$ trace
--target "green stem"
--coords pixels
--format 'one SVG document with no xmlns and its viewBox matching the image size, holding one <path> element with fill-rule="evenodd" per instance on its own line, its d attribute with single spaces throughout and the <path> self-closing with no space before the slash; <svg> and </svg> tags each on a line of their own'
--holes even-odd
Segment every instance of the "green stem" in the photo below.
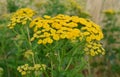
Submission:
<svg viewBox="0 0 120 77">
<path fill-rule="evenodd" d="M 12 30 L 15 34 L 19 35 L 20 34 L 16 31 L 14 30 L 16 29 L 12 29 Z"/>
<path fill-rule="evenodd" d="M 53 77 L 53 63 L 51 59 L 51 77 Z"/>
<path fill-rule="evenodd" d="M 35 64 L 35 59 L 33 54 L 32 58 L 34 66 Z"/>
<path fill-rule="evenodd" d="M 30 40 L 29 30 L 27 30 L 27 36 L 23 28 L 20 28 L 22 34 L 22 38 L 25 39 L 25 40 L 29 46 L 31 48 L 32 48 Z"/>
<path fill-rule="evenodd" d="M 17 41 L 13 41 L 18 50 L 19 51 L 20 51 L 20 47 L 19 46 L 16 42 Z"/>
<path fill-rule="evenodd" d="M 77 46 L 70 50 L 72 51 L 69 52 L 74 51 L 70 58 L 70 59 L 67 66 L 66 65 L 65 72 L 69 67 L 72 62 L 73 58 L 73 56 L 76 54 L 77 50 L 78 46 L 79 48 L 79 45 Z M 74 49 L 74 50 L 73 51 L 73 49 Z"/>
<path fill-rule="evenodd" d="M 87 56 L 88 67 L 88 71 L 89 75 L 88 77 L 92 77 L 91 71 L 90 60 L 89 56 Z"/>
<path fill-rule="evenodd" d="M 71 56 L 67 66 L 66 65 L 65 71 L 68 70 L 69 67 L 72 62 L 73 58 L 73 57 L 76 53 L 78 50 L 79 48 L 79 51 L 83 49 L 79 46 L 83 46 L 84 42 L 80 42 L 82 43 L 79 43 L 73 48 L 69 51 L 70 54 L 73 50 L 73 52 Z"/>
<path fill-rule="evenodd" d="M 31 48 L 32 46 L 30 39 L 30 33 L 28 27 L 27 28 L 27 33 L 28 41 Z"/>
<path fill-rule="evenodd" d="M 65 71 L 68 69 L 73 59 L 74 58 L 71 58 L 68 63 L 67 68 L 66 66 Z"/>
<path fill-rule="evenodd" d="M 58 68 L 60 72 L 61 70 L 61 60 L 60 53 L 58 53 L 58 58 L 57 56 L 58 59 L 58 63 L 59 61 Z M 59 52 L 59 51 L 58 50 L 58 52 Z"/>
</svg>

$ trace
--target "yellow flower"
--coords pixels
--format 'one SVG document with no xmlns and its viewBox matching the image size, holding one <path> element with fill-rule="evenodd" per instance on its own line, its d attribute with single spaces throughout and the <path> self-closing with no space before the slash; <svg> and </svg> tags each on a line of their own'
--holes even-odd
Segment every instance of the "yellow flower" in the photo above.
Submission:
<svg viewBox="0 0 120 77">
<path fill-rule="evenodd" d="M 93 46 L 90 44 L 88 44 L 87 47 L 90 48 Z"/>
<path fill-rule="evenodd" d="M 105 52 L 102 52 L 102 55 L 105 55 Z"/>
<path fill-rule="evenodd" d="M 18 66 L 17 70 L 21 73 L 21 75 L 25 76 L 26 75 L 30 74 L 32 72 L 37 72 L 35 71 L 41 72 L 46 69 L 46 65 L 44 64 L 34 64 L 34 66 L 30 66 L 27 64 L 23 64 L 25 65 Z"/>
<path fill-rule="evenodd" d="M 43 40 L 39 39 L 37 43 L 40 44 L 44 43 L 43 42 Z"/>
<path fill-rule="evenodd" d="M 20 72 L 22 71 L 20 66 L 16 69 Z"/>
<path fill-rule="evenodd" d="M 45 15 L 44 14 L 44 18 L 49 19 L 51 18 L 51 16 Z"/>
<path fill-rule="evenodd" d="M 63 39 L 67 38 L 66 37 L 66 35 L 64 34 L 60 34 L 60 38 Z"/>
<path fill-rule="evenodd" d="M 72 39 L 74 34 L 70 32 L 67 32 L 66 35 L 67 40 L 68 39 Z M 75 38 L 75 37 L 74 36 L 74 38 Z"/>
<path fill-rule="evenodd" d="M 105 50 L 103 49 L 101 44 L 98 42 L 88 42 L 90 43 L 86 43 L 85 47 L 86 46 L 84 49 L 85 53 L 89 55 L 90 54 L 92 56 L 98 55 L 101 54 L 103 54 L 101 55 L 105 54 Z"/>
<path fill-rule="evenodd" d="M 39 64 L 35 64 L 34 67 L 35 70 L 39 70 L 41 67 L 41 65 Z"/>
<path fill-rule="evenodd" d="M 33 20 L 31 22 L 29 27 L 31 28 L 35 26 L 35 25 L 39 23 L 41 25 L 42 26 L 40 23 L 42 23 L 39 21 L 43 19 L 39 17 L 38 17 Z"/>
<path fill-rule="evenodd" d="M 58 34 L 54 34 L 53 37 L 54 40 L 59 40 L 60 38 Z"/>
<path fill-rule="evenodd" d="M 51 28 L 50 30 L 51 34 L 55 34 L 56 32 L 56 30 Z"/>
<path fill-rule="evenodd" d="M 45 23 L 44 24 L 43 28 L 46 29 L 50 30 L 50 28 L 49 24 Z"/>
<path fill-rule="evenodd" d="M 72 27 L 77 27 L 79 25 L 77 23 L 71 22 L 66 25 L 66 26 L 71 27 L 74 28 Z"/>
<path fill-rule="evenodd" d="M 91 28 L 92 26 L 92 24 L 88 22 L 86 23 L 86 27 Z"/>
<path fill-rule="evenodd" d="M 47 44 L 47 39 L 45 39 L 47 38 L 43 39 L 42 44 Z"/>
<path fill-rule="evenodd" d="M 87 47 L 85 47 L 84 51 L 89 51 L 89 48 Z"/>
<path fill-rule="evenodd" d="M 46 65 L 44 64 L 36 64 L 35 63 L 34 68 L 36 71 L 41 70 L 41 71 L 46 69 Z"/>
<path fill-rule="evenodd" d="M 13 14 L 11 18 L 11 23 L 7 26 L 11 29 L 12 29 L 17 25 L 15 24 L 20 24 L 25 25 L 27 22 L 27 20 L 31 21 L 32 20 L 32 16 L 36 13 L 34 11 L 28 8 L 23 8 L 18 10 L 14 13 Z"/>
<path fill-rule="evenodd" d="M 51 38 L 47 38 L 47 42 L 51 44 L 52 42 L 53 44 L 53 40 Z"/>
<path fill-rule="evenodd" d="M 102 52 L 100 49 L 96 50 L 100 53 Z"/>
<path fill-rule="evenodd" d="M 33 37 L 29 40 L 32 41 L 36 40 L 35 39 L 35 37 Z"/>
<path fill-rule="evenodd" d="M 92 42 L 91 41 L 92 38 L 88 36 L 87 38 L 86 36 L 86 41 L 88 42 Z"/>
<path fill-rule="evenodd" d="M 95 54 L 94 50 L 91 50 L 90 53 L 91 56 L 95 56 Z"/>
<path fill-rule="evenodd" d="M 55 41 L 61 40 L 62 39 L 66 39 L 72 41 L 79 41 L 77 40 L 82 41 L 84 38 L 88 44 L 89 43 L 90 43 L 94 41 L 99 41 L 103 38 L 103 34 L 101 29 L 100 29 L 99 25 L 95 24 L 95 23 L 88 19 L 82 18 L 77 17 L 79 16 L 71 16 L 59 14 L 60 15 L 58 15 L 54 17 L 53 18 L 46 15 L 45 14 L 44 18 L 38 17 L 33 20 L 30 25 L 30 28 L 33 28 L 34 33 L 33 34 L 33 38 L 32 36 L 31 41 L 38 40 L 37 43 L 40 44 L 45 44 L 50 43 L 50 44 L 54 42 Z M 92 52 L 86 52 L 89 54 L 93 54 L 91 55 L 95 54 L 94 55 L 99 53 L 100 52 L 94 50 L 97 50 L 101 48 L 101 46 L 96 46 L 92 44 L 88 45 L 90 46 L 89 48 L 93 50 Z M 95 51 L 94 54 L 93 51 Z M 91 46 L 93 45 L 93 47 Z"/>
<path fill-rule="evenodd" d="M 26 75 L 27 74 L 26 71 L 22 71 L 21 74 L 22 75 Z"/>
<path fill-rule="evenodd" d="M 28 70 L 29 68 L 29 71 L 33 71 L 34 69 L 34 67 L 29 66 Z"/>
<path fill-rule="evenodd" d="M 29 59 L 29 58 L 34 56 L 34 54 L 32 50 L 28 50 L 24 53 L 24 57 L 28 59 Z"/>
<path fill-rule="evenodd" d="M 0 77 L 3 73 L 4 71 L 4 69 L 0 67 Z"/>
<path fill-rule="evenodd" d="M 62 27 L 63 26 L 57 23 L 53 23 L 51 26 L 56 29 L 61 29 Z"/>
<path fill-rule="evenodd" d="M 79 21 L 79 17 L 77 16 L 72 16 L 71 19 L 74 23 L 78 23 Z"/>
<path fill-rule="evenodd" d="M 88 32 L 83 32 L 84 37 L 85 36 L 90 35 L 90 33 Z"/>
<path fill-rule="evenodd" d="M 115 14 L 116 13 L 115 10 L 111 9 L 106 10 L 102 11 L 106 14 Z"/>
<path fill-rule="evenodd" d="M 45 31 L 43 35 L 46 37 L 50 37 L 50 33 L 46 32 Z"/>
<path fill-rule="evenodd" d="M 86 19 L 82 18 L 79 18 L 79 22 L 84 25 L 88 24 L 87 23 Z"/>
<path fill-rule="evenodd" d="M 46 65 L 45 64 L 41 64 L 41 69 L 39 70 L 45 70 L 46 69 Z"/>
</svg>

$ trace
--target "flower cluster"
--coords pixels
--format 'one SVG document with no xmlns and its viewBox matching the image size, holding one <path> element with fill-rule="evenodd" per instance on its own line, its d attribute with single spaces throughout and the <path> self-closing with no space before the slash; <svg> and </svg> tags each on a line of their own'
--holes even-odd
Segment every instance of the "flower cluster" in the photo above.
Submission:
<svg viewBox="0 0 120 77">
<path fill-rule="evenodd" d="M 84 37 L 86 37 L 86 41 L 88 42 L 95 41 L 99 41 L 103 38 L 103 34 L 101 29 L 100 26 L 92 22 L 93 21 L 83 19 L 81 22 L 81 25 L 82 23 L 84 27 L 81 28 L 82 32 Z"/>
<path fill-rule="evenodd" d="M 87 54 L 91 55 L 92 56 L 98 55 L 99 53 L 103 55 L 105 54 L 105 50 L 103 49 L 101 44 L 96 42 L 89 42 L 91 43 L 86 43 L 84 50 L 86 53 Z"/>
<path fill-rule="evenodd" d="M 106 10 L 102 11 L 106 14 L 114 15 L 116 13 L 115 10 L 111 9 Z"/>
<path fill-rule="evenodd" d="M 84 38 L 86 41 L 88 45 L 92 45 L 93 42 L 94 46 L 89 49 L 91 49 L 90 52 L 88 47 L 88 50 L 90 55 L 94 56 L 98 54 L 98 52 L 103 54 L 104 52 L 104 51 L 101 45 L 95 42 L 99 42 L 103 37 L 103 34 L 100 28 L 100 26 L 87 19 L 76 17 L 78 16 L 71 16 L 65 15 L 59 14 L 61 15 L 58 15 L 52 18 L 52 17 L 45 15 L 44 18 L 38 17 L 33 20 L 30 24 L 30 28 L 32 28 L 34 32 L 33 37 L 32 36 L 31 41 L 34 41 L 36 39 L 38 40 L 37 44 L 45 44 L 50 43 L 50 44 L 54 42 L 55 41 L 57 41 L 63 39 L 73 40 L 77 40 L 81 41 Z M 87 48 L 86 50 L 87 46 L 85 49 L 86 52 Z M 87 51 L 86 53 L 88 53 Z"/>
<path fill-rule="evenodd" d="M 46 16 L 45 14 L 44 18 L 41 18 L 39 17 L 33 20 L 30 25 L 30 28 L 33 28 L 34 32 L 33 37 L 32 36 L 31 41 L 35 40 L 36 38 L 39 39 L 38 42 L 38 44 L 42 44 L 53 43 L 54 40 L 58 40 L 68 38 L 66 39 L 71 39 L 71 40 L 81 36 L 81 32 L 80 30 L 76 28 L 74 28 L 78 26 L 78 24 L 74 22 L 70 22 L 70 20 L 71 20 L 69 16 L 59 15 L 55 17 L 51 18 L 50 16 Z"/>
<path fill-rule="evenodd" d="M 103 37 L 102 31 L 101 30 L 99 26 L 91 21 L 83 18 L 80 18 L 76 16 L 60 15 L 62 14 L 58 15 L 52 18 L 50 16 L 46 16 L 45 14 L 44 18 L 41 18 L 39 17 L 33 20 L 30 25 L 30 28 L 33 28 L 34 33 L 32 39 L 31 37 L 31 41 L 36 40 L 34 39 L 38 39 L 38 44 L 44 44 L 51 43 L 55 40 L 66 39 L 73 40 L 82 39 L 82 37 L 85 37 L 87 42 L 90 42 L 95 40 L 100 41 Z"/>
<path fill-rule="evenodd" d="M 34 57 L 34 54 L 32 50 L 28 50 L 24 53 L 24 57 L 28 59 L 31 57 Z"/>
<path fill-rule="evenodd" d="M 26 21 L 29 20 L 31 21 L 33 16 L 35 13 L 34 11 L 28 8 L 23 8 L 19 10 L 14 13 L 11 18 L 11 23 L 7 26 L 11 29 L 13 29 L 15 25 L 16 26 L 17 24 L 21 24 L 24 25 L 28 22 Z"/>
<path fill-rule="evenodd" d="M 9 26 L 7 26 L 11 29 L 15 27 L 17 23 L 22 23 L 20 24 L 25 25 L 28 19 L 29 20 L 31 21 L 29 25 L 29 26 L 33 32 L 30 32 L 34 34 L 32 34 L 32 38 L 30 34 L 31 40 L 31 41 L 35 41 L 36 39 L 37 43 L 37 44 L 41 44 L 45 45 L 46 44 L 50 44 L 54 42 L 54 41 L 58 41 L 63 39 L 72 40 L 70 41 L 77 40 L 77 42 L 81 42 L 83 38 L 84 39 L 85 39 L 87 44 L 91 44 L 94 43 L 99 44 L 95 42 L 99 42 L 103 37 L 103 34 L 101 29 L 99 25 L 96 24 L 90 20 L 89 19 L 81 18 L 77 16 L 72 16 L 64 15 L 60 14 L 54 17 L 48 16 L 49 15 L 45 15 L 42 17 L 38 17 L 32 20 L 32 18 L 35 13 L 34 11 L 28 8 L 24 8 L 19 10 L 15 13 L 14 13 L 11 19 L 11 22 Z M 94 46 L 90 52 L 89 49 L 88 47 L 89 54 L 93 56 L 99 54 L 96 52 L 99 52 L 103 54 L 104 53 L 103 48 L 98 45 L 96 45 L 95 46 L 96 49 L 96 46 L 98 46 L 98 49 L 93 50 L 94 48 Z M 99 51 L 95 52 L 97 51 L 95 50 L 101 50 Z M 85 50 L 86 52 L 86 48 L 87 48 L 86 46 Z"/>
<path fill-rule="evenodd" d="M 17 70 L 22 74 L 20 75 L 25 75 L 29 74 L 34 71 L 34 72 L 38 71 L 42 71 L 46 69 L 46 65 L 44 64 L 35 64 L 33 67 L 28 65 L 29 64 L 25 64 L 25 65 L 18 66 Z"/>
</svg>

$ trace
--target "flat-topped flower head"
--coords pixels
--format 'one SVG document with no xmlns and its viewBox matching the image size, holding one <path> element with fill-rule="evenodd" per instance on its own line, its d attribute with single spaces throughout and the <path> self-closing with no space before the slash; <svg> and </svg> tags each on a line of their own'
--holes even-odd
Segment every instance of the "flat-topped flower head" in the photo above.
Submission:
<svg viewBox="0 0 120 77">
<path fill-rule="evenodd" d="M 22 8 L 18 10 L 14 13 L 13 14 L 10 20 L 11 20 L 10 24 L 8 25 L 9 29 L 13 29 L 17 24 L 21 24 L 24 25 L 28 22 L 26 21 L 31 21 L 33 16 L 35 13 L 32 9 L 28 8 Z"/>
<path fill-rule="evenodd" d="M 103 34 L 101 30 L 99 25 L 96 24 L 90 20 L 78 17 L 79 16 L 71 16 L 59 14 L 60 15 L 54 16 L 56 17 L 51 17 L 47 15 L 44 16 L 44 18 L 38 17 L 33 20 L 30 24 L 30 28 L 32 28 L 34 32 L 33 37 L 32 36 L 31 41 L 34 41 L 36 39 L 38 40 L 38 44 L 44 44 L 51 43 L 57 40 L 65 39 L 72 40 L 77 40 L 83 38 L 81 37 L 85 37 L 87 42 L 96 41 L 94 40 L 99 41 L 103 38 Z"/>
<path fill-rule="evenodd" d="M 21 75 L 25 76 L 33 72 L 38 71 L 42 72 L 42 71 L 46 70 L 46 65 L 44 64 L 34 64 L 34 66 L 30 66 L 29 64 L 23 64 L 25 65 L 18 66 L 17 70 L 19 70 L 17 71 L 21 73 Z"/>
<path fill-rule="evenodd" d="M 105 55 L 105 51 L 101 44 L 102 43 L 96 42 L 89 42 L 91 43 L 86 43 L 84 50 L 87 55 L 96 56 L 94 55 L 99 55 L 100 54 Z"/>
</svg>

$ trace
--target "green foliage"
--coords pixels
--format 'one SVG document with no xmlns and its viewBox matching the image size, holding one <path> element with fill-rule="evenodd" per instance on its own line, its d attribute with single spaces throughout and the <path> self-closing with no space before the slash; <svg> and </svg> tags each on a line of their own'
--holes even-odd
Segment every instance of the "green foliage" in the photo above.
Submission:
<svg viewBox="0 0 120 77">
<path fill-rule="evenodd" d="M 71 15 L 75 15 L 86 18 L 89 17 L 90 17 L 90 15 L 82 9 L 82 8 L 79 3 L 78 4 L 76 0 L 63 0 L 65 1 L 59 0 L 43 0 L 45 1 L 41 1 L 34 4 L 34 5 L 38 11 L 38 12 L 41 16 L 46 15 L 54 16 L 58 14 L 64 14 Z"/>
<path fill-rule="evenodd" d="M 84 53 L 82 52 L 84 47 L 85 41 L 76 43 L 74 44 L 67 40 L 63 40 L 54 42 L 52 45 L 39 45 L 38 47 L 34 41 L 31 46 L 30 44 L 30 40 L 28 35 L 30 34 L 31 37 L 32 32 L 29 32 L 28 29 L 29 24 L 26 24 L 26 27 L 24 27 L 19 24 L 17 24 L 17 28 L 16 28 L 13 30 L 9 30 L 7 26 L 9 22 L 8 18 L 9 20 L 10 15 L 6 16 L 1 16 L 0 19 L 0 68 L 4 69 L 3 70 L 2 74 L 0 71 L 0 76 L 3 77 L 21 77 L 20 73 L 17 71 L 17 67 L 26 63 L 31 64 L 29 65 L 34 65 L 34 63 L 43 63 L 47 65 L 47 69 L 45 70 L 48 72 L 43 71 L 41 72 L 45 72 L 40 76 L 43 77 L 66 77 L 84 77 L 82 71 L 86 65 L 86 61 L 87 62 L 84 58 Z M 58 14 L 62 14 L 75 15 L 82 17 L 89 17 L 89 15 L 83 11 L 77 2 L 73 0 L 67 0 L 63 1 L 57 0 L 47 0 L 47 1 L 38 7 L 38 8 L 36 9 L 40 11 L 40 15 L 42 16 L 48 14 L 46 15 L 54 16 Z M 15 2 L 20 2 L 20 0 L 7 0 L 7 4 L 8 4 L 7 8 L 9 12 L 10 13 L 14 12 L 19 8 L 27 6 L 21 3 L 21 6 Z M 27 50 L 32 50 L 32 52 L 34 55 L 34 57 L 28 54 L 29 56 L 27 59 L 25 56 L 25 52 L 29 51 Z M 35 75 L 29 75 L 29 77 L 35 77 Z M 31 5 L 32 0 L 31 1 L 29 4 Z M 49 75 L 49 72 L 53 72 L 51 73 Z M 48 74 L 49 76 L 46 75 Z M 35 73 L 34 71 L 33 73 Z"/>
<path fill-rule="evenodd" d="M 33 61 L 32 57 L 26 58 L 24 56 L 26 51 L 30 49 L 33 51 L 34 51 L 35 61 L 37 63 L 43 63 L 47 65 L 48 65 L 46 70 L 48 74 L 50 70 L 51 72 L 52 70 L 51 76 L 56 77 L 59 75 L 59 77 L 71 77 L 75 76 L 79 77 L 83 77 L 81 72 L 84 68 L 86 64 L 86 63 L 82 57 L 83 57 L 83 49 L 79 49 L 83 47 L 79 47 L 81 46 L 84 46 L 85 43 L 83 42 L 81 42 L 73 44 L 69 41 L 64 40 L 58 41 L 57 41 L 51 45 L 35 45 L 37 44 L 33 42 L 33 44 L 34 45 L 30 46 L 28 37 L 28 33 L 27 28 L 29 25 L 28 23 L 25 27 L 19 24 L 17 26 L 14 30 L 9 30 L 7 26 L 8 22 L 9 24 L 8 18 L 7 18 L 3 20 L 5 21 L 1 21 L 0 24 L 0 59 L 0 66 L 4 69 L 4 73 L 2 73 L 1 76 L 3 75 L 3 77 L 21 77 L 20 73 L 17 71 L 17 67 L 26 63 L 33 65 Z M 47 76 L 45 75 L 45 77 L 49 77 Z M 45 55 L 48 54 L 48 56 Z M 32 77 L 34 76 L 35 77 L 33 74 Z M 55 68 L 50 68 L 53 67 Z M 73 66 L 74 64 L 74 68 Z M 30 75 L 29 77 L 31 77 Z M 44 77 L 43 75 L 42 77 Z M 30 33 L 31 35 L 31 32 Z M 80 62 L 82 63 L 79 63 Z M 57 70 L 54 70 L 55 69 Z M 73 71 L 75 72 L 72 72 Z"/>
<path fill-rule="evenodd" d="M 19 8 L 16 4 L 14 0 L 7 0 L 7 8 L 9 12 L 14 12 Z"/>
<path fill-rule="evenodd" d="M 107 10 L 104 12 L 104 16 L 103 23 L 104 23 L 103 30 L 105 38 L 104 38 L 106 53 L 106 55 L 103 62 L 107 64 L 109 66 L 107 66 L 109 69 L 105 71 L 111 70 L 111 72 L 114 72 L 114 76 L 116 74 L 120 74 L 118 73 L 120 70 L 118 69 L 120 66 L 118 60 L 119 62 L 120 58 L 118 58 L 120 55 L 120 25 L 119 27 L 120 23 L 119 19 L 120 15 L 119 12 L 116 11 L 111 9 L 112 10 Z"/>
<path fill-rule="evenodd" d="M 33 2 L 34 4 L 34 1 L 32 0 L 25 0 L 27 1 L 21 0 L 6 0 L 7 4 L 7 9 L 9 13 L 10 13 L 14 12 L 20 8 L 28 7 L 29 4 L 31 6 Z"/>
</svg>

